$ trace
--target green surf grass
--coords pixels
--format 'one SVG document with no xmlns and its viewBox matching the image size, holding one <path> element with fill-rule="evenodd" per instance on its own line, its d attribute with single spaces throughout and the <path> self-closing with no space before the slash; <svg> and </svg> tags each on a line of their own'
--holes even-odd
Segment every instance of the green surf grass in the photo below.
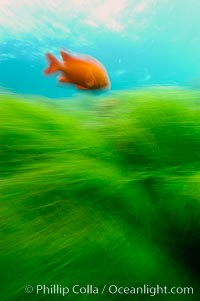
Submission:
<svg viewBox="0 0 200 301">
<path fill-rule="evenodd" d="M 121 93 L 104 98 L 88 98 L 72 100 L 67 102 L 38 99 L 30 99 L 14 95 L 1 94 L 0 130 L 1 210 L 1 254 L 0 259 L 2 275 L 1 300 L 72 300 L 151 300 L 150 295 L 113 295 L 106 293 L 103 297 L 99 295 L 70 295 L 63 297 L 59 295 L 38 295 L 34 293 L 27 295 L 24 291 L 25 286 L 41 284 L 51 285 L 56 284 L 67 286 L 92 284 L 101 288 L 106 284 L 115 284 L 119 286 L 165 285 L 172 286 L 194 286 L 195 296 L 176 295 L 174 300 L 197 300 L 199 279 L 200 211 L 200 93 L 173 88 L 159 88 L 155 89 Z M 171 295 L 158 295 L 155 300 L 171 300 Z"/>
</svg>

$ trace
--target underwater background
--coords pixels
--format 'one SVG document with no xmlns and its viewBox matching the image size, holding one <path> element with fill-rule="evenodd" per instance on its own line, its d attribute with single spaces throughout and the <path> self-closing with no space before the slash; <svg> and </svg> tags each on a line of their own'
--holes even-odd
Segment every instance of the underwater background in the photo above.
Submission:
<svg viewBox="0 0 200 301">
<path fill-rule="evenodd" d="M 104 1 L 70 0 L 64 1 L 42 0 L 1 0 L 0 11 L 0 194 L 0 255 L 1 277 L 0 301 L 44 300 L 97 301 L 122 300 L 197 301 L 200 296 L 200 92 L 200 2 L 196 0 L 185 1 L 177 0 L 110 0 Z M 75 86 L 56 84 L 56 76 L 46 77 L 43 72 L 47 65 L 45 55 L 47 51 L 58 57 L 61 48 L 78 53 L 89 54 L 103 63 L 111 79 L 111 91 L 94 92 L 77 91 Z"/>
<path fill-rule="evenodd" d="M 105 65 L 110 77 L 113 91 L 118 90 L 134 89 L 138 87 L 149 85 L 175 85 L 200 87 L 200 58 L 199 51 L 200 47 L 199 20 L 200 2 L 196 0 L 187 1 L 179 0 L 174 1 L 170 0 L 110 0 L 104 1 L 96 0 L 92 1 L 82 0 L 55 1 L 45 0 L 41 1 L 37 0 L 32 1 L 26 0 L 1 0 L 1 23 L 0 32 L 1 46 L 0 85 L 5 88 L 17 93 L 21 93 L 43 95 L 53 98 L 70 96 L 77 91 L 72 88 L 62 88 L 55 83 L 55 78 L 45 78 L 42 72 L 46 65 L 45 52 L 51 52 L 58 57 L 60 48 L 65 48 L 74 52 L 88 54 L 95 57 Z"/>
</svg>

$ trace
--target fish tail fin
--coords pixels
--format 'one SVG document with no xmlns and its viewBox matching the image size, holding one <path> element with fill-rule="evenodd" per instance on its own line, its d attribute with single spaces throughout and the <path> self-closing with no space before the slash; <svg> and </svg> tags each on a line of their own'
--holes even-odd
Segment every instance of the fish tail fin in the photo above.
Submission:
<svg viewBox="0 0 200 301">
<path fill-rule="evenodd" d="M 44 71 L 45 74 L 47 75 L 53 73 L 54 73 L 61 70 L 62 68 L 61 64 L 52 54 L 48 53 L 47 52 L 46 57 L 49 63 L 49 65 Z"/>
</svg>

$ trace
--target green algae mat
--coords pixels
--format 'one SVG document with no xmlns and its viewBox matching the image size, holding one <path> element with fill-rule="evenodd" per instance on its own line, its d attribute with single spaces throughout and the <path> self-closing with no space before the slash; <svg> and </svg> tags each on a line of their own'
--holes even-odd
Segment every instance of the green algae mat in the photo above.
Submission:
<svg viewBox="0 0 200 301">
<path fill-rule="evenodd" d="M 157 300 L 161 301 L 182 300 L 198 300 L 200 296 L 200 261 L 199 257 L 200 245 L 200 92 L 175 88 L 157 88 L 123 92 L 104 97 L 86 96 L 69 100 L 50 100 L 2 93 L 0 101 L 0 204 L 1 252 L 0 258 L 1 268 L 1 281 L 0 300 L 5 301 L 42 300 L 106 300 Z"/>
</svg>

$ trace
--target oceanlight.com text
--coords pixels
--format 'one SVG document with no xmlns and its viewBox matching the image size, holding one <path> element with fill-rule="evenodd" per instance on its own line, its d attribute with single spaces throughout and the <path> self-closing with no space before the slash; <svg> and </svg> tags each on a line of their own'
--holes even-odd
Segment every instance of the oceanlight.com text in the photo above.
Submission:
<svg viewBox="0 0 200 301">
<path fill-rule="evenodd" d="M 48 285 L 44 284 L 40 284 L 33 286 L 28 284 L 25 288 L 25 292 L 28 294 L 47 295 L 57 295 L 66 296 L 70 294 L 79 295 L 101 295 L 105 294 L 114 295 L 148 295 L 152 297 L 159 295 L 194 295 L 194 287 L 178 287 L 172 286 L 173 287 L 164 286 L 160 286 L 158 283 L 156 286 L 152 286 L 145 284 L 142 286 L 134 287 L 136 286 L 121 286 L 114 284 L 108 285 L 98 286 L 91 284 L 82 285 L 78 284 L 75 284 L 71 286 L 64 286 L 57 284 Z"/>
</svg>

